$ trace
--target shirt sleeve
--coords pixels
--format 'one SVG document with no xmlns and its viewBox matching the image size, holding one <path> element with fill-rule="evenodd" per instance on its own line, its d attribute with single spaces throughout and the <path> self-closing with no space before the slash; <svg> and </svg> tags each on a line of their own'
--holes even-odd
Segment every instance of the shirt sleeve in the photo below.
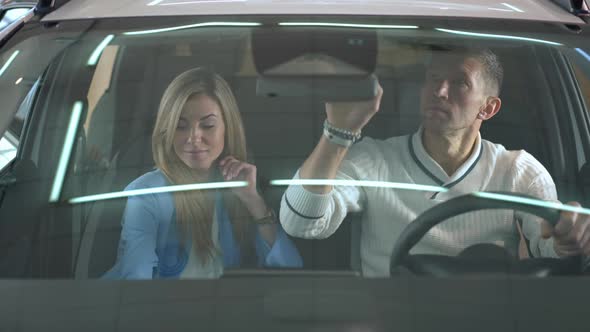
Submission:
<svg viewBox="0 0 590 332">
<path fill-rule="evenodd" d="M 123 227 L 121 236 L 119 269 L 122 279 L 152 279 L 158 266 L 158 257 L 156 253 L 157 241 L 158 218 L 157 217 L 157 203 L 154 195 L 143 195 L 141 196 L 133 196 L 128 199 L 123 218 Z"/>
<path fill-rule="evenodd" d="M 332 191 L 326 194 L 316 194 L 305 189 L 302 185 L 294 184 L 289 186 L 282 197 L 280 211 L 280 221 L 286 232 L 290 235 L 303 238 L 314 239 L 322 239 L 334 234 L 346 216 L 348 212 L 357 212 L 361 210 L 366 199 L 366 194 L 363 188 L 354 185 L 353 181 L 361 179 L 357 164 L 363 161 L 374 161 L 376 157 L 367 155 L 373 150 L 371 146 L 364 145 L 363 147 L 353 147 L 340 166 L 335 180 L 344 180 L 343 184 L 333 186 Z M 300 180 L 299 171 L 294 175 L 294 180 Z M 362 167 L 371 167 L 365 165 Z"/>
<path fill-rule="evenodd" d="M 556 188 L 554 183 L 548 171 L 537 161 L 530 155 L 527 152 L 523 161 L 519 161 L 516 165 L 524 163 L 528 165 L 529 170 L 522 173 L 535 174 L 526 181 L 523 181 L 526 185 L 523 191 L 526 194 L 545 201 L 558 202 Z M 516 217 L 522 220 L 522 228 L 523 234 L 529 242 L 529 248 L 534 257 L 558 257 L 553 245 L 553 238 L 545 239 L 541 237 L 541 227 L 542 219 L 532 214 L 517 212 Z"/>
<path fill-rule="evenodd" d="M 273 244 L 271 247 L 262 237 L 258 231 L 256 235 L 255 245 L 258 259 L 258 266 L 273 267 L 284 267 L 299 268 L 303 267 L 302 259 L 297 249 L 294 244 L 282 228 L 278 224 L 277 234 Z"/>
</svg>

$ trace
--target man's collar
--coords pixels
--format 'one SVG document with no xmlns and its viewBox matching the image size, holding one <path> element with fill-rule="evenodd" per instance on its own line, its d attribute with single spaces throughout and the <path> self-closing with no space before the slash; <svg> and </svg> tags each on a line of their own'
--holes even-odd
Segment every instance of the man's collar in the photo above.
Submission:
<svg viewBox="0 0 590 332">
<path fill-rule="evenodd" d="M 482 148 L 481 137 L 479 131 L 477 136 L 474 149 L 466 161 L 449 177 L 442 167 L 429 155 L 424 147 L 422 137 L 423 133 L 423 129 L 421 126 L 420 129 L 409 138 L 409 145 L 410 153 L 418 166 L 423 171 L 438 184 L 449 188 L 463 179 L 474 168 L 481 156 Z"/>
</svg>

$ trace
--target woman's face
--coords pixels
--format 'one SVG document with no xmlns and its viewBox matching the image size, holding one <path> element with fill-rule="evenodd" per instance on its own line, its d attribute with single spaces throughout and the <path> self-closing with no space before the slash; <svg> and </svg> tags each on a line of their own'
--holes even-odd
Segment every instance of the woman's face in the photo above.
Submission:
<svg viewBox="0 0 590 332">
<path fill-rule="evenodd" d="M 197 94 L 190 96 L 183 108 L 183 109 L 175 131 L 174 142 L 174 151 L 183 162 L 190 168 L 204 175 L 208 175 L 209 171 L 221 154 L 224 148 L 225 125 L 220 106 L 215 100 L 203 94 Z"/>
</svg>

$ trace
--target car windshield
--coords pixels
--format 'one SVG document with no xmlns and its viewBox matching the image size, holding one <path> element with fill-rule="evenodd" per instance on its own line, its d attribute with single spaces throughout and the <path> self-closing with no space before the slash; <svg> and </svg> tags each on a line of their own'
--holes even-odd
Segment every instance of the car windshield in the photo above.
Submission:
<svg viewBox="0 0 590 332">
<path fill-rule="evenodd" d="M 0 154 L 3 193 L 0 209 L 0 278 L 93 278 L 212 277 L 268 271 L 287 274 L 331 272 L 369 277 L 389 277 L 393 249 L 423 255 L 467 256 L 477 244 L 493 244 L 513 259 L 560 256 L 553 242 L 543 236 L 542 221 L 564 211 L 587 214 L 590 140 L 587 103 L 590 99 L 590 45 L 586 33 L 570 27 L 533 22 L 420 19 L 381 19 L 370 17 L 338 17 L 244 16 L 110 19 L 36 23 L 7 42 L 0 51 L 0 91 L 2 103 Z M 435 209 L 430 222 L 441 219 L 403 247 L 395 247 L 404 229 L 425 211 L 445 204 L 455 212 Z M 348 151 L 335 175 L 321 173 L 325 164 L 309 161 L 313 151 L 324 151 L 318 142 Z M 377 97 L 378 111 L 357 127 L 343 115 L 352 107 L 372 108 Z M 465 194 L 480 199 L 472 209 L 468 201 L 448 202 Z M 418 260 L 412 268 L 428 274 L 428 264 Z M 568 202 L 578 202 L 580 206 L 564 206 Z M 468 149 L 459 143 L 470 139 Z"/>
</svg>

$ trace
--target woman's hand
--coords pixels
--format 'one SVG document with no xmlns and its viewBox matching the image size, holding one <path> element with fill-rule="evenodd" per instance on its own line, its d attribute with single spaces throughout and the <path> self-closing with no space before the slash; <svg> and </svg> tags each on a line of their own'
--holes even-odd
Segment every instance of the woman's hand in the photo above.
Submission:
<svg viewBox="0 0 590 332">
<path fill-rule="evenodd" d="M 225 181 L 243 181 L 247 182 L 247 186 L 234 188 L 232 189 L 241 201 L 247 201 L 255 198 L 259 195 L 256 188 L 256 177 L 257 173 L 256 166 L 243 161 L 241 161 L 232 156 L 227 156 L 219 161 L 219 169 Z"/>
<path fill-rule="evenodd" d="M 220 171 L 225 181 L 245 181 L 249 184 L 245 187 L 240 187 L 232 188 L 233 192 L 246 207 L 254 220 L 268 216 L 269 210 L 264 200 L 257 191 L 256 184 L 256 179 L 257 171 L 256 166 L 239 160 L 232 156 L 228 156 L 220 160 L 219 165 Z M 273 224 L 267 224 L 265 225 L 259 225 L 259 231 L 261 236 L 268 244 L 272 246 L 276 238 L 277 226 Z"/>
<path fill-rule="evenodd" d="M 268 214 L 268 208 L 264 200 L 257 191 L 256 182 L 257 171 L 256 166 L 243 161 L 241 161 L 232 156 L 228 156 L 219 161 L 220 171 L 225 181 L 246 181 L 248 186 L 232 188 L 232 191 L 246 207 L 254 219 L 262 218 Z"/>
</svg>

